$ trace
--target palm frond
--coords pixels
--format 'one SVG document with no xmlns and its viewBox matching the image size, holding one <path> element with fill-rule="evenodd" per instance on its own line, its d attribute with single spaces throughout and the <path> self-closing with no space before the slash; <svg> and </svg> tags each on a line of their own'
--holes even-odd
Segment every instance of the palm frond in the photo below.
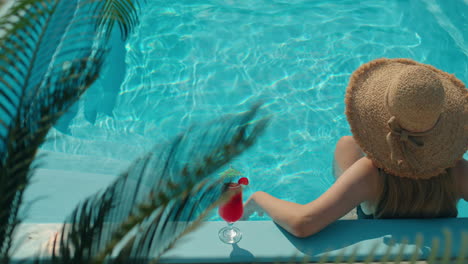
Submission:
<svg viewBox="0 0 468 264">
<path fill-rule="evenodd" d="M 148 263 L 153 257 L 156 261 L 164 252 L 173 247 L 175 242 L 181 237 L 199 227 L 208 214 L 217 206 L 222 199 L 222 192 L 223 180 L 206 179 L 200 184 L 188 187 L 189 191 L 173 198 L 169 205 L 156 207 L 156 212 L 149 217 L 138 229 L 138 233 L 132 235 L 128 242 L 122 243 L 123 247 L 113 261 L 115 263 Z"/>
<path fill-rule="evenodd" d="M 0 39 L 0 205 L 2 209 L 0 216 L 0 258 L 7 262 L 9 257 L 13 234 L 16 227 L 22 220 L 18 215 L 23 199 L 23 193 L 30 181 L 34 168 L 33 161 L 39 147 L 43 142 L 48 131 L 58 119 L 98 77 L 105 51 L 104 39 L 94 30 L 98 15 L 89 12 L 91 7 L 84 5 L 78 5 L 79 1 L 75 0 L 60 1 L 56 0 L 23 0 L 16 2 L 0 20 L 0 31 L 3 35 Z"/>
<path fill-rule="evenodd" d="M 109 38 L 112 29 L 115 25 L 116 22 L 119 27 L 122 39 L 126 40 L 128 36 L 133 30 L 135 26 L 139 23 L 139 11 L 141 7 L 139 2 L 146 2 L 146 0 L 90 0 L 95 1 L 96 5 L 96 12 L 101 14 L 98 21 L 97 26 L 102 29 L 105 29 L 106 37 Z"/>
<path fill-rule="evenodd" d="M 249 111 L 241 114 L 228 116 L 204 126 L 194 127 L 177 137 L 168 145 L 162 148 L 155 149 L 133 163 L 127 171 L 119 176 L 106 190 L 87 199 L 77 207 L 62 229 L 60 240 L 55 246 L 52 259 L 56 263 L 89 263 L 93 261 L 100 263 L 120 250 L 119 254 L 113 260 L 117 262 L 148 260 L 151 256 L 156 258 L 162 254 L 180 237 L 199 224 L 203 218 L 216 204 L 220 197 L 223 179 L 210 177 L 214 172 L 253 144 L 255 140 L 266 126 L 267 119 L 253 120 L 259 106 L 256 106 Z"/>
<path fill-rule="evenodd" d="M 58 80 L 54 80 L 54 83 L 49 83 L 51 78 L 46 78 L 46 83 L 54 85 L 55 89 L 51 92 L 44 92 L 38 95 L 39 102 L 30 106 L 35 110 L 30 118 L 35 120 L 35 123 L 29 124 L 24 120 L 12 127 L 9 132 L 10 141 L 7 142 L 8 156 L 0 170 L 2 174 L 2 182 L 7 183 L 5 189 L 1 188 L 2 196 L 0 203 L 9 206 L 10 211 L 4 211 L 5 214 L 0 216 L 0 220 L 8 219 L 7 225 L 1 225 L 4 237 L 0 240 L 5 248 L 5 255 L 11 245 L 13 231 L 22 219 L 18 218 L 18 211 L 22 203 L 24 190 L 28 183 L 35 168 L 32 164 L 39 146 L 43 143 L 48 131 L 63 113 L 67 109 L 71 106 L 98 76 L 102 63 L 102 53 L 99 57 L 85 59 L 73 63 L 70 68 L 55 76 L 59 76 Z M 70 72 L 80 72 L 80 75 L 75 75 Z M 86 64 L 93 64 L 92 68 Z M 88 74 L 82 75 L 84 71 Z M 1 207 L 5 209 L 9 207 Z M 68 89 L 71 87 L 75 89 Z"/>
<path fill-rule="evenodd" d="M 466 232 L 464 232 L 460 235 L 462 236 L 461 243 L 456 264 L 468 263 L 468 233 Z"/>
<path fill-rule="evenodd" d="M 422 234 L 417 234 L 413 239 L 402 239 L 402 242 L 389 244 L 384 253 L 378 252 L 382 242 L 377 242 L 369 248 L 368 255 L 362 260 L 357 260 L 358 245 L 354 246 L 351 253 L 347 250 L 343 250 L 330 260 L 328 253 L 324 253 L 317 262 L 318 264 L 333 263 L 356 263 L 356 261 L 363 264 L 382 263 L 400 263 L 415 264 L 423 262 L 430 264 L 460 264 L 468 263 L 467 253 L 468 251 L 468 233 L 464 231 L 455 235 L 460 237 L 454 240 L 452 233 L 445 228 L 442 233 L 444 242 L 441 246 L 441 240 L 437 237 L 433 238 L 431 242 L 425 245 Z M 454 258 L 454 241 L 457 241 L 458 254 Z M 430 250 L 429 256 L 422 257 L 422 249 Z M 300 263 L 309 263 L 309 256 L 306 255 Z M 414 248 L 412 252 L 405 250 L 407 248 Z"/>
</svg>

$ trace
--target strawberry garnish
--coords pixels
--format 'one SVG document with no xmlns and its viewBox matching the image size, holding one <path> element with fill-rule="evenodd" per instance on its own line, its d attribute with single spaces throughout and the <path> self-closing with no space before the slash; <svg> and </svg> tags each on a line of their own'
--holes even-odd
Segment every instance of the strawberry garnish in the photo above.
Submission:
<svg viewBox="0 0 468 264">
<path fill-rule="evenodd" d="M 249 183 L 248 178 L 244 177 L 242 177 L 238 180 L 238 184 L 244 185 L 248 185 Z"/>
</svg>

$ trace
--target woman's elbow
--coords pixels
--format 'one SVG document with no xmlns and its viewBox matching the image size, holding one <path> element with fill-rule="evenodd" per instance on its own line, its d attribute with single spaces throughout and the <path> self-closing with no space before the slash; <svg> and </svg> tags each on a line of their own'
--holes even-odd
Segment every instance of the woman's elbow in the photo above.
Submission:
<svg viewBox="0 0 468 264">
<path fill-rule="evenodd" d="M 314 225 L 310 223 L 312 222 L 302 219 L 298 219 L 298 220 L 294 222 L 291 226 L 291 228 L 290 233 L 296 237 L 301 238 L 305 238 L 311 236 L 321 230 Z"/>
<path fill-rule="evenodd" d="M 293 229 L 291 233 L 294 236 L 298 238 L 305 238 L 310 236 L 314 233 L 310 233 L 300 229 Z"/>
</svg>

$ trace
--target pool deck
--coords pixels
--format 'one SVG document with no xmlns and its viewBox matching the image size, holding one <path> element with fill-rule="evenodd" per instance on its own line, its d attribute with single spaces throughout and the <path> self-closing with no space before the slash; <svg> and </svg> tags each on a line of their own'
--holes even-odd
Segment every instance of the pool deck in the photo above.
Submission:
<svg viewBox="0 0 468 264">
<path fill-rule="evenodd" d="M 403 261 L 409 260 L 413 257 L 424 263 L 433 253 L 436 258 L 454 259 L 464 252 L 468 257 L 468 246 L 461 249 L 462 241 L 468 242 L 468 218 L 455 218 L 453 219 L 405 220 L 340 220 L 311 237 L 300 239 L 291 235 L 271 221 L 241 221 L 235 224 L 243 233 L 243 238 L 238 244 L 230 245 L 220 242 L 217 234 L 219 229 L 226 225 L 222 222 L 206 222 L 198 229 L 179 240 L 174 247 L 163 255 L 159 262 L 164 263 L 245 263 L 260 262 L 264 263 L 281 262 L 299 262 L 305 259 L 311 262 L 316 262 L 323 259 L 328 262 L 341 261 L 347 260 L 346 256 L 355 253 L 355 263 L 365 261 L 373 249 L 375 253 L 373 261 L 380 261 L 387 251 L 394 255 L 399 252 L 403 252 Z M 19 230 L 18 237 L 24 237 L 24 241 L 14 255 L 14 260 L 29 259 L 35 256 L 36 250 L 45 244 L 48 240 L 59 228 L 61 224 L 23 224 Z M 439 240 L 439 249 L 433 246 L 433 240 Z M 340 261 L 339 254 L 344 254 L 345 258 Z M 418 234 L 422 239 L 418 243 L 416 238 Z M 450 245 L 446 249 L 443 245 Z M 402 242 L 406 239 L 407 243 Z M 391 256 L 390 261 L 394 260 Z"/>
</svg>

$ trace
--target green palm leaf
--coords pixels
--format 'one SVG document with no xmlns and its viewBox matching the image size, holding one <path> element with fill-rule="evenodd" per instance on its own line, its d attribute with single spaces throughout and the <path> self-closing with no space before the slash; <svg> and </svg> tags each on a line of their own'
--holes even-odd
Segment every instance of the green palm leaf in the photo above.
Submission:
<svg viewBox="0 0 468 264">
<path fill-rule="evenodd" d="M 0 20 L 0 31 L 3 35 L 0 39 L 0 209 L 0 257 L 4 262 L 8 262 L 13 234 L 16 227 L 22 220 L 19 216 L 19 209 L 23 201 L 23 193 L 29 183 L 35 166 L 33 162 L 38 148 L 44 141 L 48 131 L 59 118 L 97 78 L 102 64 L 107 39 L 98 30 L 100 14 L 95 1 L 61 0 L 22 0 L 16 2 Z"/>
<path fill-rule="evenodd" d="M 116 22 L 120 29 L 121 36 L 125 40 L 132 31 L 135 26 L 139 23 L 139 18 L 140 2 L 146 2 L 146 0 L 140 0 L 142 1 L 134 0 L 93 0 L 96 4 L 97 13 L 100 13 L 99 19 L 97 25 L 100 28 L 105 28 L 106 35 L 109 37 L 111 33 L 111 30 L 114 26 Z"/>
<path fill-rule="evenodd" d="M 114 251 L 121 251 L 112 261 L 125 263 L 130 262 L 147 261 L 152 256 L 157 258 L 170 248 L 177 239 L 197 226 L 219 200 L 224 179 L 209 177 L 226 163 L 252 145 L 254 141 L 266 126 L 267 119 L 253 121 L 258 105 L 249 111 L 238 115 L 227 116 L 208 125 L 191 128 L 164 147 L 156 149 L 138 160 L 112 184 L 104 191 L 87 199 L 75 210 L 62 229 L 60 238 L 54 246 L 53 263 L 100 263 L 111 256 Z"/>
</svg>

